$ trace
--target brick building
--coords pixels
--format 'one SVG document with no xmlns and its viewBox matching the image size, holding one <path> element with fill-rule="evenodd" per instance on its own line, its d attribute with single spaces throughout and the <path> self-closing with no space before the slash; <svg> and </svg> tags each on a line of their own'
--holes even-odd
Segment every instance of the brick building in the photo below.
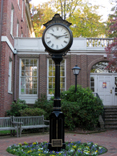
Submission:
<svg viewBox="0 0 117 156">
<path fill-rule="evenodd" d="M 81 70 L 78 76 L 77 83 L 81 85 L 86 88 L 86 87 L 90 87 L 94 93 L 98 93 L 100 97 L 103 101 L 104 105 L 117 105 L 117 73 L 111 72 L 105 69 L 108 63 L 107 57 L 105 51 L 105 47 L 108 43 L 112 41 L 111 39 L 101 38 L 96 39 L 88 38 L 74 38 L 72 47 L 65 57 L 61 64 L 60 76 L 60 85 L 61 91 L 66 90 L 71 86 L 75 84 L 75 76 L 73 75 L 72 68 L 77 64 L 81 69 Z M 15 38 L 15 47 L 17 51 L 17 59 L 18 57 L 17 64 L 17 82 L 16 93 L 17 93 L 16 97 L 22 99 L 26 100 L 27 104 L 34 104 L 35 100 L 39 98 L 41 94 L 47 94 L 48 99 L 54 95 L 55 76 L 55 68 L 54 63 L 51 58 L 45 50 L 44 46 L 43 46 L 41 38 Z"/>
<path fill-rule="evenodd" d="M 16 52 L 14 48 L 14 38 L 17 37 L 34 37 L 33 27 L 32 26 L 28 0 L 0 0 L 0 116 L 4 116 L 6 110 L 10 109 L 10 104 L 11 106 L 12 101 L 16 100 L 14 96 L 14 87 L 16 82 L 15 79 L 15 69 L 16 71 L 15 66 Z"/>
<path fill-rule="evenodd" d="M 55 68 L 54 63 L 51 58 L 45 50 L 41 38 L 30 38 L 34 37 L 29 8 L 29 4 L 28 0 L 0 0 L 0 4 L 1 8 L 0 13 L 0 34 L 1 38 L 0 45 L 0 116 L 4 116 L 6 111 L 10 109 L 10 105 L 19 98 L 25 100 L 27 104 L 34 104 L 37 99 L 42 95 L 40 94 L 46 94 L 48 99 L 54 95 L 55 77 Z M 72 68 L 77 64 L 81 69 L 76 82 L 84 87 L 91 87 L 92 91 L 98 93 L 103 102 L 105 106 L 113 105 L 117 105 L 117 73 L 111 72 L 105 69 L 108 63 L 106 54 L 104 48 L 111 39 L 97 38 L 74 38 L 72 47 L 65 57 L 61 64 L 60 76 L 60 83 L 61 91 L 67 90 L 70 86 L 75 84 L 75 77 L 72 72 Z"/>
</svg>

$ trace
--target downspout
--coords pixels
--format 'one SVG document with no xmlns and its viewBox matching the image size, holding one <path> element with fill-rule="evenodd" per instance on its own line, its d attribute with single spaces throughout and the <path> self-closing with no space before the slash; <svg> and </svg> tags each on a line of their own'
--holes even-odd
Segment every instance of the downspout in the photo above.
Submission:
<svg viewBox="0 0 117 156">
<path fill-rule="evenodd" d="M 15 54 L 13 55 L 15 55 L 14 58 L 14 66 L 15 64 L 14 71 L 14 102 L 18 101 L 17 100 L 17 94 L 16 96 L 17 90 L 17 51 L 18 50 L 14 49 Z"/>
<path fill-rule="evenodd" d="M 2 52 L 1 53 L 2 49 L 1 44 L 2 46 L 1 42 L 2 30 L 3 16 L 3 0 L 1 0 L 1 11 L 0 15 L 1 13 L 0 20 L 0 71 L 1 73 L 1 54 Z M 0 78 L 1 78 L 1 74 L 0 73 Z"/>
</svg>

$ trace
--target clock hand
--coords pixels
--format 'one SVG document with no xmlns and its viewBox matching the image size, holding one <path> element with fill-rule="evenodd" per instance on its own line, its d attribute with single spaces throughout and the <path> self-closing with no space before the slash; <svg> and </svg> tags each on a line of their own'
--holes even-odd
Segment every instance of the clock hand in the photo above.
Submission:
<svg viewBox="0 0 117 156">
<path fill-rule="evenodd" d="M 67 36 L 67 34 L 64 35 L 58 36 L 56 37 L 59 38 L 64 36 Z"/>
<path fill-rule="evenodd" d="M 48 34 L 50 34 L 56 38 L 57 39 L 64 36 L 67 36 L 67 34 L 59 36 L 57 36 L 51 33 Z"/>
<path fill-rule="evenodd" d="M 58 38 L 58 36 L 53 35 L 55 34 L 49 33 L 50 34 L 56 38 Z"/>
</svg>

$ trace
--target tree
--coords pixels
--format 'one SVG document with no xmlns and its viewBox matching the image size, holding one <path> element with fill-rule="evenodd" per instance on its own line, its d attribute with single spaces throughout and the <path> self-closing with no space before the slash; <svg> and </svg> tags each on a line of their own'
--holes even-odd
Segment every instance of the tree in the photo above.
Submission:
<svg viewBox="0 0 117 156">
<path fill-rule="evenodd" d="M 82 36 L 83 37 L 97 37 L 100 35 L 105 34 L 105 28 L 104 23 L 101 23 L 101 16 L 100 16 L 95 12 L 98 10 L 99 6 L 89 6 L 88 3 L 82 3 L 82 0 L 60 0 L 52 0 L 47 3 L 43 3 L 40 7 L 40 5 L 34 8 L 33 15 L 33 21 L 34 29 L 36 36 L 37 37 L 41 37 L 45 27 L 41 26 L 49 20 L 51 20 L 55 13 L 61 13 L 62 17 L 72 23 L 72 25 L 71 29 L 73 33 L 73 36 L 76 37 Z"/>
<path fill-rule="evenodd" d="M 101 16 L 100 16 L 95 12 L 98 10 L 99 6 L 90 6 L 86 3 L 87 4 L 83 4 L 85 5 L 81 7 L 76 10 L 72 16 L 68 19 L 72 24 L 71 30 L 72 30 L 74 38 L 75 37 L 98 37 L 105 34 L 105 27 L 104 23 L 101 22 Z"/>
<path fill-rule="evenodd" d="M 115 2 L 115 6 L 112 8 L 113 14 L 112 13 L 109 17 L 110 22 L 109 26 L 109 30 L 108 34 L 109 32 L 109 37 L 113 37 L 114 38 L 112 43 L 111 44 L 107 44 L 109 45 L 105 48 L 106 52 L 108 61 L 109 59 L 109 64 L 107 68 L 108 68 L 112 71 L 116 71 L 117 73 L 117 0 Z"/>
<path fill-rule="evenodd" d="M 53 0 L 51 1 L 56 9 L 56 12 L 61 14 L 61 16 L 65 21 L 65 19 L 70 17 L 74 14 L 75 10 L 79 7 L 77 6 L 81 6 L 83 3 L 82 4 L 82 0 Z"/>
<path fill-rule="evenodd" d="M 45 23 L 49 20 L 51 20 L 51 19 L 54 15 L 55 13 L 51 8 L 49 5 L 49 3 L 43 3 L 43 5 L 39 5 L 35 7 L 32 8 L 32 17 L 33 25 L 35 33 L 35 36 L 38 37 L 42 37 L 43 32 L 45 28 L 43 25 Z"/>
<path fill-rule="evenodd" d="M 108 46 L 104 49 L 106 50 L 107 58 L 109 61 L 109 65 L 107 67 L 112 73 L 113 71 L 117 72 L 117 36 L 116 39 L 115 37 L 113 41 L 110 45 L 109 43 Z"/>
<path fill-rule="evenodd" d="M 112 6 L 111 12 L 113 13 L 109 14 L 107 25 L 108 35 L 110 38 L 117 36 L 117 24 L 116 26 L 117 20 L 117 0 L 115 0 L 113 5 L 115 6 L 113 8 Z"/>
</svg>

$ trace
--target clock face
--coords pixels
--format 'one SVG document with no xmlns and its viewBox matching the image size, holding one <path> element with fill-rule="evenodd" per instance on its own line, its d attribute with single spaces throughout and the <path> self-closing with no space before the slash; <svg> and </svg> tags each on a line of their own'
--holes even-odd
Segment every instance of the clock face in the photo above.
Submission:
<svg viewBox="0 0 117 156">
<path fill-rule="evenodd" d="M 71 41 L 71 33 L 69 29 L 65 26 L 61 24 L 54 24 L 50 26 L 45 30 L 45 32 L 43 38 L 43 42 L 45 46 L 47 49 L 48 50 L 49 48 L 50 52 L 52 50 L 56 52 L 57 51 L 61 51 L 66 49 L 70 45 Z"/>
</svg>

